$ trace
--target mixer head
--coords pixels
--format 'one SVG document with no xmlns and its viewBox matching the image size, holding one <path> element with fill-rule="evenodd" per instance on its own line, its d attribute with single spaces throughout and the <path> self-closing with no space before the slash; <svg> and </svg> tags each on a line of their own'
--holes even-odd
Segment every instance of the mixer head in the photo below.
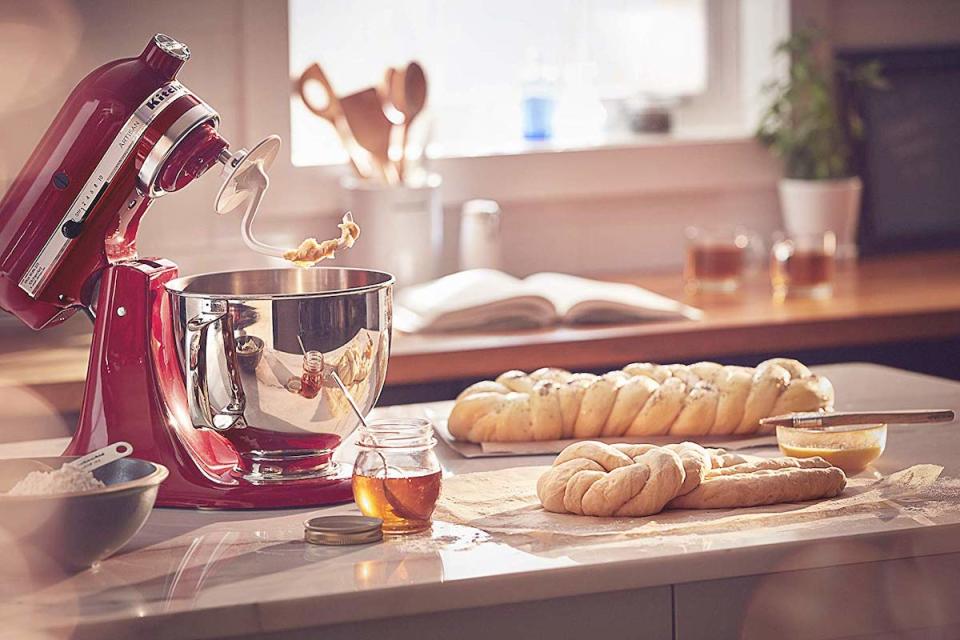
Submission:
<svg viewBox="0 0 960 640">
<path fill-rule="evenodd" d="M 215 201 L 215 209 L 217 213 L 223 215 L 233 210 L 256 195 L 256 190 L 266 189 L 266 184 L 260 185 L 263 181 L 262 177 L 273 164 L 281 146 L 281 140 L 277 135 L 271 135 L 262 140 L 249 150 L 242 149 L 234 154 L 222 153 L 220 160 L 225 164 L 221 176 L 223 182 Z"/>
<path fill-rule="evenodd" d="M 261 175 L 276 157 L 280 140 L 272 135 L 251 150 L 231 154 L 218 130 L 219 114 L 177 80 L 177 72 L 190 57 L 188 48 L 170 37 L 157 33 L 138 57 L 114 60 L 94 71 L 76 86 L 35 151 L 0 202 L 0 306 L 37 330 L 63 320 L 76 310 L 93 304 L 98 277 L 109 265 L 137 258 L 136 235 L 140 220 L 155 198 L 180 190 L 220 161 L 228 167 L 216 210 L 223 213 L 257 190 L 246 187 L 255 166 Z M 89 116 L 90 105 L 99 110 L 96 117 Z"/>
</svg>

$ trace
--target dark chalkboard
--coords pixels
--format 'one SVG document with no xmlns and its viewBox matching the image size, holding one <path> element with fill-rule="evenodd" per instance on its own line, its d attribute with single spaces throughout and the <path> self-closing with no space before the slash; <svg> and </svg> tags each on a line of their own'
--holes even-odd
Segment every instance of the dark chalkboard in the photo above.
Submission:
<svg viewBox="0 0 960 640">
<path fill-rule="evenodd" d="M 883 73 L 892 86 L 886 90 L 841 87 L 844 105 L 858 108 L 866 126 L 866 136 L 856 146 L 856 164 L 864 183 L 863 215 L 860 232 L 861 251 L 866 254 L 929 248 L 960 247 L 960 48 L 915 50 L 842 52 L 836 57 L 850 65 L 877 59 L 883 66 Z"/>
</svg>

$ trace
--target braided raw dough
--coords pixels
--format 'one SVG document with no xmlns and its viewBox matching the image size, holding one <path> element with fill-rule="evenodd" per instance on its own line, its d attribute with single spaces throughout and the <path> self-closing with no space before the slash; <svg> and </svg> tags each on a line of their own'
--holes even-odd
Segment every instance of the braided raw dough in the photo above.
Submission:
<svg viewBox="0 0 960 640">
<path fill-rule="evenodd" d="M 704 481 L 686 494 L 681 494 L 668 504 L 668 508 L 695 509 L 735 508 L 801 501 L 838 495 L 846 485 L 844 472 L 818 457 L 802 459 L 783 457 L 752 464 L 748 463 L 708 472 Z"/>
<path fill-rule="evenodd" d="M 682 436 L 748 434 L 758 431 L 760 418 L 797 411 L 830 410 L 835 394 L 829 379 L 814 374 L 797 360 L 779 358 L 768 360 L 753 368 L 702 362 L 687 366 L 635 363 L 600 376 L 545 367 L 529 374 L 510 370 L 493 381 L 482 381 L 468 387 L 458 397 L 447 424 L 454 438 L 476 442 L 581 439 L 604 437 L 677 435 Z"/>
<path fill-rule="evenodd" d="M 663 446 L 620 444 L 608 445 L 600 442 L 582 441 L 569 446 L 562 451 L 549 470 L 538 479 L 537 494 L 546 511 L 594 516 L 643 516 L 655 514 L 666 508 L 703 509 L 744 507 L 809 500 L 837 496 L 845 486 L 845 474 L 821 458 L 798 459 L 785 457 L 749 462 L 739 456 L 716 449 L 706 449 L 690 442 Z"/>
</svg>

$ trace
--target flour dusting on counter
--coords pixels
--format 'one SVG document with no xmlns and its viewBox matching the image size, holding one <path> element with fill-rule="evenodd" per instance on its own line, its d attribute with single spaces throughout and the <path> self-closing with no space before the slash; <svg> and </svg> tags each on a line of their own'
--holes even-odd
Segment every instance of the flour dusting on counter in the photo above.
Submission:
<svg viewBox="0 0 960 640">
<path fill-rule="evenodd" d="M 826 500 L 736 509 L 720 509 L 705 511 L 666 511 L 651 517 L 640 518 L 618 517 L 585 519 L 577 515 L 549 513 L 542 509 L 535 491 L 536 481 L 547 467 L 521 467 L 495 471 L 467 473 L 445 479 L 443 492 L 434 516 L 436 520 L 474 527 L 496 536 L 515 536 L 519 545 L 524 540 L 533 548 L 544 549 L 578 540 L 616 542 L 655 539 L 660 541 L 693 535 L 718 534 L 736 534 L 774 527 L 799 531 L 822 525 L 825 520 L 837 521 L 880 516 L 890 519 L 900 516 L 907 517 L 924 526 L 932 524 L 933 518 L 960 507 L 954 503 L 936 498 L 951 490 L 952 481 L 937 482 L 944 467 L 931 464 L 919 464 L 891 474 L 881 480 L 852 478 L 842 496 Z"/>
</svg>

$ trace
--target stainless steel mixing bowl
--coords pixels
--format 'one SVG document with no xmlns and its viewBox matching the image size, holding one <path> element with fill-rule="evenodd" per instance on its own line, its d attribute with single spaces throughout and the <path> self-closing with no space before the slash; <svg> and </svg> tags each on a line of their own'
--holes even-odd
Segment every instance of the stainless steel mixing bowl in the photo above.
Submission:
<svg viewBox="0 0 960 640">
<path fill-rule="evenodd" d="M 330 374 L 336 371 L 365 415 L 373 408 L 384 384 L 391 341 L 393 276 L 384 272 L 339 268 L 292 268 L 213 273 L 180 278 L 167 284 L 181 372 L 186 389 L 193 426 L 217 430 L 231 442 L 241 456 L 240 471 L 249 481 L 264 482 L 323 476 L 332 473 L 331 452 L 360 423 Z"/>
</svg>

